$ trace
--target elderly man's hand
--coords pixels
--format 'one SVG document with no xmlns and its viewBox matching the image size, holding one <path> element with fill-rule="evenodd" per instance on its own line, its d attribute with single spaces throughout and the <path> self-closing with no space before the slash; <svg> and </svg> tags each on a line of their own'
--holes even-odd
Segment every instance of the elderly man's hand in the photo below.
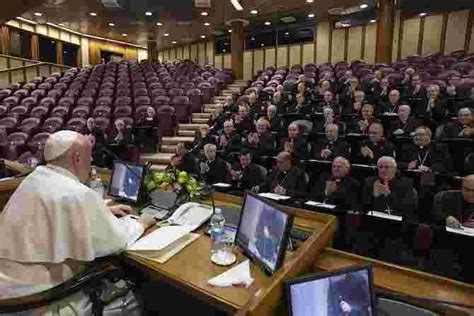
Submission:
<svg viewBox="0 0 474 316">
<path fill-rule="evenodd" d="M 408 165 L 408 169 L 415 169 L 417 167 L 418 163 L 418 161 L 416 160 L 411 161 Z"/>
<path fill-rule="evenodd" d="M 325 159 L 329 158 L 331 155 L 332 154 L 331 150 L 327 149 L 323 149 L 321 153 L 321 157 Z"/>
<path fill-rule="evenodd" d="M 277 185 L 274 190 L 274 193 L 279 194 L 284 194 L 286 193 L 286 189 L 283 187 L 279 185 Z"/>
<path fill-rule="evenodd" d="M 122 204 L 117 204 L 119 205 L 109 206 L 110 211 L 116 216 L 120 217 L 124 216 L 128 214 L 132 211 L 132 208 L 130 206 Z"/>
<path fill-rule="evenodd" d="M 461 224 L 456 218 L 452 216 L 448 216 L 446 219 L 446 226 L 457 229 L 461 228 Z"/>
</svg>

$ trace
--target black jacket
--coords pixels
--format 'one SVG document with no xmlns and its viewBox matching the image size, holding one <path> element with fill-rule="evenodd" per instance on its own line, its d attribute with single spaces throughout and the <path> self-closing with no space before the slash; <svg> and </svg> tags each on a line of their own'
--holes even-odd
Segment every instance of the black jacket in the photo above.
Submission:
<svg viewBox="0 0 474 316">
<path fill-rule="evenodd" d="M 275 187 L 279 185 L 285 188 L 287 195 L 294 197 L 302 197 L 306 196 L 307 190 L 307 185 L 306 176 L 303 170 L 297 167 L 294 167 L 287 172 L 282 172 L 277 169 L 272 170 L 272 171 L 267 178 L 266 191 L 269 192 L 273 192 Z"/>
<path fill-rule="evenodd" d="M 202 178 L 207 184 L 221 183 L 226 181 L 228 176 L 227 164 L 220 158 L 216 157 L 212 162 L 209 162 L 205 159 L 200 161 L 198 168 Z M 206 173 L 201 173 L 201 164 L 208 164 L 209 169 Z"/>
<path fill-rule="evenodd" d="M 328 160 L 332 161 L 335 157 L 342 156 L 350 160 L 350 145 L 343 140 L 339 138 L 334 142 L 330 142 L 326 139 L 319 141 L 315 143 L 312 150 L 313 154 L 312 156 L 316 159 L 321 160 Z M 321 157 L 321 153 L 323 149 L 327 149 L 331 150 L 332 154 L 326 159 Z"/>
<path fill-rule="evenodd" d="M 203 149 L 206 144 L 216 144 L 216 141 L 214 137 L 210 135 L 205 136 L 207 137 L 196 136 L 194 140 L 191 147 L 191 152 L 195 155 L 199 155 Z"/>
<path fill-rule="evenodd" d="M 379 178 L 375 177 L 372 177 L 365 180 L 362 196 L 363 211 L 369 211 L 374 210 L 383 212 L 388 209 L 393 210 L 395 215 L 400 215 L 404 217 L 413 219 L 414 215 L 413 213 L 416 205 L 414 189 L 413 188 L 413 183 L 411 179 L 403 178 L 397 176 L 389 182 L 390 194 L 386 196 L 382 195 L 374 198 L 373 184 Z"/>
<path fill-rule="evenodd" d="M 422 164 L 427 167 L 430 167 L 432 171 L 437 172 L 444 172 L 452 170 L 452 164 L 450 155 L 447 147 L 445 144 L 437 143 L 432 143 L 424 149 L 421 149 L 413 144 L 406 144 L 403 148 L 400 159 L 400 168 L 404 169 L 408 168 L 408 164 L 412 161 L 417 159 L 419 167 Z"/>
<path fill-rule="evenodd" d="M 298 137 L 293 140 L 293 150 L 292 154 L 295 160 L 297 161 L 301 160 L 305 160 L 309 158 L 308 145 L 308 144 L 305 137 L 300 135 L 301 136 L 296 136 Z M 283 138 L 281 141 L 279 148 L 280 152 L 285 150 L 285 143 L 291 141 L 290 138 Z"/>
<path fill-rule="evenodd" d="M 221 143 L 219 149 L 223 151 L 222 156 L 226 159 L 228 158 L 230 153 L 237 152 L 239 152 L 240 149 L 242 144 L 242 137 L 238 134 L 234 132 L 229 136 L 225 134 L 225 133 L 221 135 L 219 139 L 219 144 L 220 142 L 220 138 L 224 136 L 227 142 L 227 143 L 224 147 Z"/>
<path fill-rule="evenodd" d="M 329 173 L 324 173 L 319 176 L 317 181 L 312 188 L 308 198 L 313 199 L 320 201 L 326 200 L 326 203 L 335 205 L 340 208 L 348 210 L 354 210 L 358 208 L 359 195 L 360 191 L 360 183 L 349 175 L 340 179 L 332 179 L 331 174 Z M 338 189 L 327 197 L 325 193 L 326 181 L 330 180 L 330 179 L 337 182 Z"/>
<path fill-rule="evenodd" d="M 259 141 L 257 145 L 249 144 L 247 139 L 245 143 L 247 147 L 251 148 L 252 152 L 253 150 L 253 155 L 254 159 L 258 159 L 263 156 L 272 156 L 275 154 L 276 148 L 276 140 L 275 135 L 269 132 L 263 134 L 259 137 Z"/>
<path fill-rule="evenodd" d="M 434 107 L 430 111 L 426 111 L 429 100 L 430 99 L 425 99 L 422 101 L 417 103 L 415 107 L 415 113 L 420 117 L 422 117 L 436 121 L 440 121 L 444 118 L 447 107 L 448 107 L 447 103 L 448 102 L 444 99 L 439 98 L 434 101 Z"/>
<path fill-rule="evenodd" d="M 453 190 L 438 193 L 435 197 L 433 205 L 434 211 L 438 224 L 444 226 L 446 222 L 445 221 L 448 216 L 452 216 L 456 218 L 461 224 L 467 222 L 471 216 L 474 218 L 474 204 L 465 202 L 461 191 Z"/>
<path fill-rule="evenodd" d="M 363 141 L 358 149 L 357 154 L 357 159 L 359 163 L 369 165 L 375 165 L 380 157 L 387 156 L 394 157 L 394 145 L 390 142 L 384 139 L 377 144 L 377 145 L 370 141 Z M 361 147 L 367 146 L 373 153 L 374 158 L 367 157 L 363 157 L 361 153 Z"/>
<path fill-rule="evenodd" d="M 242 172 L 242 177 L 238 180 L 232 180 L 233 187 L 239 190 L 249 190 L 256 186 L 264 187 L 266 179 L 263 175 L 259 166 L 255 164 L 251 163 L 247 168 L 243 169 L 239 163 L 235 163 L 232 167 L 232 170 Z"/>
<path fill-rule="evenodd" d="M 410 117 L 409 117 L 405 123 L 403 123 L 399 120 L 394 120 L 390 122 L 390 127 L 388 133 L 389 137 L 393 136 L 395 131 L 398 129 L 403 129 L 404 133 L 400 135 L 395 135 L 398 136 L 409 136 L 413 131 L 414 133 L 415 129 L 421 125 L 421 122 L 417 119 Z"/>
</svg>

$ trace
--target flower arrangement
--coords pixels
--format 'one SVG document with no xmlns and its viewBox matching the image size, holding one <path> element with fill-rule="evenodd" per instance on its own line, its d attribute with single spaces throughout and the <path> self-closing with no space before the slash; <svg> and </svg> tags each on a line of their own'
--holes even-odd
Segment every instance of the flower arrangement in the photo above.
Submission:
<svg viewBox="0 0 474 316">
<path fill-rule="evenodd" d="M 202 188 L 197 180 L 189 174 L 187 172 L 178 170 L 177 168 L 172 167 L 163 172 L 153 172 L 148 175 L 145 179 L 145 183 L 146 187 L 149 192 L 158 189 L 165 191 L 173 191 L 177 193 L 181 198 L 186 200 L 198 198 L 201 194 Z"/>
</svg>

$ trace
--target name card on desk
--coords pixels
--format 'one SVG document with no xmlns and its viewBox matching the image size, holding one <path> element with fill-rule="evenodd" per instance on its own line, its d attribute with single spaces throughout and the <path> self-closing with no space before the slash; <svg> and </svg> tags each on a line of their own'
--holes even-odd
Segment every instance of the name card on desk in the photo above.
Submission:
<svg viewBox="0 0 474 316">
<path fill-rule="evenodd" d="M 223 188 L 227 188 L 231 187 L 231 185 L 226 183 L 216 183 L 211 186 L 216 187 Z"/>
<path fill-rule="evenodd" d="M 397 221 L 402 221 L 402 216 L 392 215 L 387 213 L 376 211 L 371 211 L 367 213 L 370 216 L 372 216 L 387 219 Z"/>
<path fill-rule="evenodd" d="M 308 201 L 304 204 L 307 205 L 311 206 L 324 208 L 329 209 L 333 209 L 337 206 L 335 205 L 329 204 L 318 202 L 312 201 Z"/>
<path fill-rule="evenodd" d="M 461 226 L 461 228 L 459 229 L 448 227 L 446 225 L 446 231 L 453 233 L 467 236 L 474 237 L 474 228 L 467 227 Z"/>
<path fill-rule="evenodd" d="M 260 193 L 259 196 L 274 200 L 278 201 L 281 200 L 286 200 L 292 198 L 289 196 L 287 196 L 274 193 Z"/>
</svg>

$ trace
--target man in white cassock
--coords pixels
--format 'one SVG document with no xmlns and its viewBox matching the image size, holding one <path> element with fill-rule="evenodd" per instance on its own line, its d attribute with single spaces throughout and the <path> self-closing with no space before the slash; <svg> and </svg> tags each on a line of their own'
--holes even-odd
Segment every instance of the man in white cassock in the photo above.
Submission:
<svg viewBox="0 0 474 316">
<path fill-rule="evenodd" d="M 72 131 L 60 131 L 51 135 L 45 144 L 44 155 L 47 165 L 38 167 L 24 179 L 0 214 L 0 298 L 12 298 L 40 292 L 64 282 L 83 270 L 85 263 L 90 263 L 96 258 L 118 253 L 141 236 L 146 228 L 154 224 L 154 219 L 147 214 L 136 220 L 119 220 L 115 215 L 123 215 L 131 210 L 128 206 L 122 205 L 108 207 L 100 196 L 84 184 L 88 179 L 90 171 L 92 143 L 88 137 Z M 21 313 L 21 315 L 39 314 L 54 315 L 91 315 L 91 304 L 87 295 L 82 291 L 59 302 L 38 310 Z M 107 314 L 107 306 L 103 312 Z M 127 315 L 134 315 L 128 311 Z"/>
</svg>

